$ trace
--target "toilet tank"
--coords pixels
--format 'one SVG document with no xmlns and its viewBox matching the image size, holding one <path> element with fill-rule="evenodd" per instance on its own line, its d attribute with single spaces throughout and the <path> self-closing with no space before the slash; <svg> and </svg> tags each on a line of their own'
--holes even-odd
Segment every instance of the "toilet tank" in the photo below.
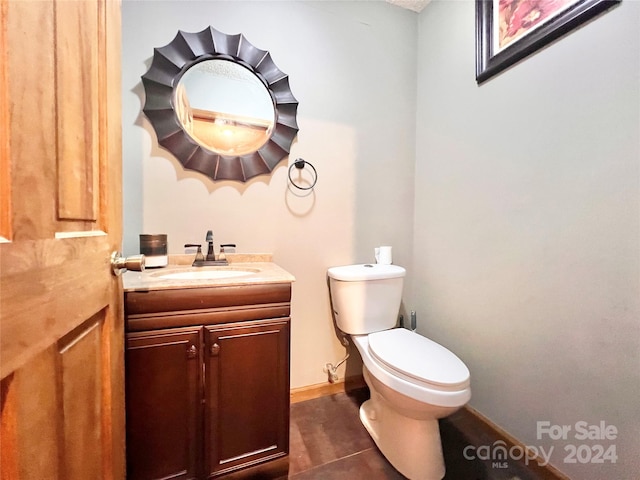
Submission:
<svg viewBox="0 0 640 480">
<path fill-rule="evenodd" d="M 366 334 L 392 328 L 396 326 L 402 296 L 403 282 L 406 271 L 403 267 L 393 265 L 364 264 L 333 267 L 328 269 L 328 273 L 331 296 L 331 301 L 337 327 L 343 332 L 349 334 Z"/>
</svg>

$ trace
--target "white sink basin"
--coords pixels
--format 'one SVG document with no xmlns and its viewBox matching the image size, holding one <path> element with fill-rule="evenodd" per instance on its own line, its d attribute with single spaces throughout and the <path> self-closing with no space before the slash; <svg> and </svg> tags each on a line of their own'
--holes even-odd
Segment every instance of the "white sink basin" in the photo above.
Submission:
<svg viewBox="0 0 640 480">
<path fill-rule="evenodd" d="M 165 280 L 210 280 L 231 278 L 252 275 L 260 270 L 248 269 L 215 268 L 199 267 L 189 267 L 183 269 L 160 272 L 154 272 L 151 276 Z"/>
</svg>

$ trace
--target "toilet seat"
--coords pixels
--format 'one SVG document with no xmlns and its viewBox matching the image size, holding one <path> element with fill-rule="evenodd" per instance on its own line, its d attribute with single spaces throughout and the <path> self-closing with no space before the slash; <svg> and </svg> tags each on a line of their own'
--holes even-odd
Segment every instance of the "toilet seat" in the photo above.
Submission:
<svg viewBox="0 0 640 480">
<path fill-rule="evenodd" d="M 403 328 L 396 328 L 368 334 L 368 348 L 374 360 L 386 369 L 410 382 L 429 387 L 431 389 L 443 391 L 458 391 L 469 386 L 470 372 L 464 363 L 454 354 L 446 348 L 431 340 L 416 333 Z"/>
<path fill-rule="evenodd" d="M 369 340 L 372 334 L 350 335 L 361 356 L 367 371 L 374 377 L 394 391 L 421 402 L 444 407 L 459 407 L 467 403 L 471 397 L 470 380 L 464 387 L 444 387 L 430 384 L 426 382 L 417 380 L 389 366 L 374 356 L 369 346 Z"/>
</svg>

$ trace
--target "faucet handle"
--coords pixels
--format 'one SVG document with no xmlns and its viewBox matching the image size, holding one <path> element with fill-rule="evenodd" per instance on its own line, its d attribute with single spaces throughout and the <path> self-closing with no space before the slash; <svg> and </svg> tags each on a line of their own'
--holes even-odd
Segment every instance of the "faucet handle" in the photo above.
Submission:
<svg viewBox="0 0 640 480">
<path fill-rule="evenodd" d="M 197 248 L 196 256 L 195 260 L 196 262 L 200 261 L 204 261 L 204 257 L 202 253 L 202 248 L 201 244 L 193 244 L 189 243 L 184 245 L 185 248 L 190 248 L 194 247 Z"/>
<path fill-rule="evenodd" d="M 212 230 L 208 230 L 206 234 L 206 241 L 209 242 L 213 242 L 213 234 Z"/>
<path fill-rule="evenodd" d="M 227 262 L 225 248 L 235 248 L 237 244 L 221 244 L 220 246 L 220 250 L 218 258 L 218 260 Z"/>
</svg>

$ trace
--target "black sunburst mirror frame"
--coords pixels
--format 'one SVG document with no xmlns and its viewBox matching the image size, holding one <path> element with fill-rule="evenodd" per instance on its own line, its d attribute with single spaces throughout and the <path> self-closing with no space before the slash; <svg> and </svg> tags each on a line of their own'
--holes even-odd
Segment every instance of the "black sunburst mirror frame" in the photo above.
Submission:
<svg viewBox="0 0 640 480">
<path fill-rule="evenodd" d="M 143 111 L 155 130 L 159 144 L 173 154 L 186 169 L 199 172 L 214 180 L 234 180 L 244 182 L 256 176 L 271 173 L 275 166 L 289 154 L 292 143 L 299 131 L 296 119 L 298 102 L 291 92 L 288 76 L 277 68 L 268 51 L 261 50 L 252 45 L 242 34 L 228 35 L 209 27 L 202 31 L 194 33 L 179 31 L 174 39 L 164 47 L 155 48 L 152 63 L 149 69 L 142 77 L 145 94 Z M 244 155 L 230 156 L 219 154 L 200 145 L 185 131 L 176 114 L 173 103 L 174 90 L 183 74 L 193 65 L 202 61 L 214 59 L 228 60 L 242 65 L 262 81 L 271 97 L 275 113 L 275 124 L 270 137 L 265 144 L 256 151 Z"/>
</svg>

